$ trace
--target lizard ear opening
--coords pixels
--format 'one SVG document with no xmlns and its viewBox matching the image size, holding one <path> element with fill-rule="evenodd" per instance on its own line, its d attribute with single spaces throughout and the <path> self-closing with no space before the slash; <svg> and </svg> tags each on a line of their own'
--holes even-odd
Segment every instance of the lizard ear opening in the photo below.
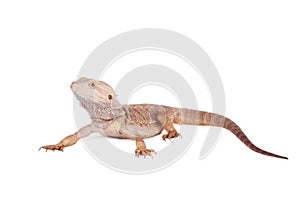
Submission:
<svg viewBox="0 0 300 200">
<path fill-rule="evenodd" d="M 108 99 L 111 100 L 112 99 L 112 95 L 108 95 Z"/>
</svg>

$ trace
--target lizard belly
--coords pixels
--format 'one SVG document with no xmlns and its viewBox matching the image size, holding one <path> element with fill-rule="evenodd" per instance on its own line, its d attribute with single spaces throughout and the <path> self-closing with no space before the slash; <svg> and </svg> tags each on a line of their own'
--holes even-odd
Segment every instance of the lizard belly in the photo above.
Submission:
<svg viewBox="0 0 300 200">
<path fill-rule="evenodd" d="M 118 118 L 109 125 L 108 127 L 104 128 L 100 128 L 99 126 L 95 125 L 93 126 L 95 131 L 106 136 L 111 137 L 123 139 L 128 139 L 145 138 L 152 137 L 160 133 L 161 133 L 162 129 L 159 122 L 155 122 L 151 124 L 146 125 L 142 125 L 142 124 L 138 125 L 134 123 L 126 123 L 124 118 Z"/>
<path fill-rule="evenodd" d="M 152 137 L 161 133 L 162 129 L 162 127 L 158 124 L 154 125 L 153 123 L 153 125 L 143 126 L 132 125 L 128 125 L 123 128 L 120 130 L 121 134 L 127 135 L 128 137 L 136 139 L 137 138 L 142 138 L 140 139 Z"/>
</svg>

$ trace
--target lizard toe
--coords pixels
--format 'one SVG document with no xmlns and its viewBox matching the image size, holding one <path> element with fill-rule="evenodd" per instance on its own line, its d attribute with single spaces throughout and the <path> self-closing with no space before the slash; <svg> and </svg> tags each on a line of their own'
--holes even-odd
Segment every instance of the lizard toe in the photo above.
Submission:
<svg viewBox="0 0 300 200">
<path fill-rule="evenodd" d="M 144 156 L 144 159 L 146 156 L 150 156 L 153 157 L 152 153 L 156 153 L 155 154 L 157 153 L 152 149 L 137 149 L 135 150 L 135 154 L 138 158 L 140 155 Z"/>
<path fill-rule="evenodd" d="M 65 146 L 59 145 L 45 145 L 47 146 L 43 146 L 39 148 L 39 150 L 44 149 L 45 149 L 46 153 L 48 150 L 56 151 L 55 150 L 59 151 L 63 151 L 64 147 Z"/>
<path fill-rule="evenodd" d="M 167 138 L 168 139 L 171 141 L 172 138 L 175 138 L 180 136 L 182 138 L 181 134 L 180 134 L 176 131 L 169 131 L 171 132 L 167 132 L 169 133 L 167 134 L 162 135 L 162 138 L 165 142 Z"/>
</svg>

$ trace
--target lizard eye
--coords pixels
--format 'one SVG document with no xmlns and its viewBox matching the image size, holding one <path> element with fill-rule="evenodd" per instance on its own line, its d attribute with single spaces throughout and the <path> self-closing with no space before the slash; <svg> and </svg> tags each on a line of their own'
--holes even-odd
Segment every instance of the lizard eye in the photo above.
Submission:
<svg viewBox="0 0 300 200">
<path fill-rule="evenodd" d="M 111 100 L 112 99 L 112 95 L 108 95 L 108 99 Z"/>
<path fill-rule="evenodd" d="M 93 88 L 95 88 L 95 83 L 93 82 L 89 85 Z"/>
</svg>

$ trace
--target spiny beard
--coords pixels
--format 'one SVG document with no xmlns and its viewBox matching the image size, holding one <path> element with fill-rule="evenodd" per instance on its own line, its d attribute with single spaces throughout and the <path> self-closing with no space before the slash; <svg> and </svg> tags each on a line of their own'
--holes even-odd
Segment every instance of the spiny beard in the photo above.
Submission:
<svg viewBox="0 0 300 200">
<path fill-rule="evenodd" d="M 104 102 L 95 102 L 87 100 L 78 95 L 76 95 L 77 99 L 80 101 L 82 107 L 86 109 L 92 119 L 96 119 L 108 120 L 113 119 L 114 115 L 113 111 L 112 110 L 111 104 Z"/>
</svg>

